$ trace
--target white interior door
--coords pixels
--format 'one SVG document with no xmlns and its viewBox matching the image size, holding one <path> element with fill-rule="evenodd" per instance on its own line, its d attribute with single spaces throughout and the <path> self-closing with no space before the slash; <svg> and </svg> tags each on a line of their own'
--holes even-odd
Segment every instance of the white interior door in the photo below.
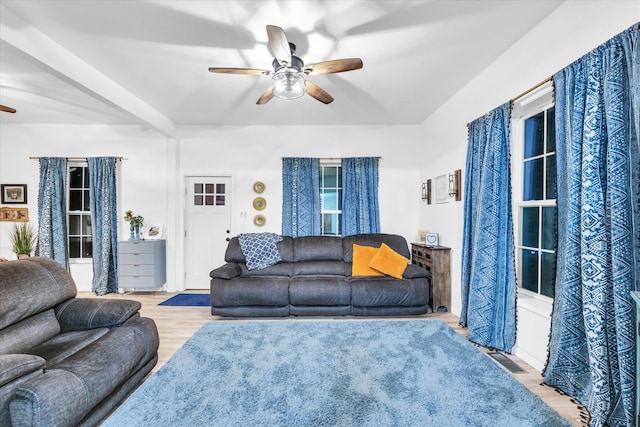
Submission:
<svg viewBox="0 0 640 427">
<path fill-rule="evenodd" d="M 231 178 L 227 176 L 186 176 L 185 181 L 186 196 L 185 211 L 185 226 L 184 245 L 185 289 L 209 289 L 210 284 L 209 271 L 224 264 L 224 255 L 231 230 Z"/>
</svg>

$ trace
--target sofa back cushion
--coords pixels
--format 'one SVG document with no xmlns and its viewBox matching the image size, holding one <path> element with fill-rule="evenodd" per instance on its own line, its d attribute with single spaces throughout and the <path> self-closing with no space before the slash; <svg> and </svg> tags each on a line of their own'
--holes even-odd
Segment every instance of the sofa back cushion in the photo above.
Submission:
<svg viewBox="0 0 640 427">
<path fill-rule="evenodd" d="M 0 353 L 5 354 L 16 353 L 26 353 L 32 348 L 50 339 L 60 333 L 61 329 L 53 309 L 49 309 L 0 330 Z"/>
<path fill-rule="evenodd" d="M 225 254 L 225 261 L 235 263 L 246 264 L 246 259 L 241 249 L 238 237 L 233 237 L 229 242 Z M 281 258 L 281 262 L 293 262 L 293 239 L 289 236 L 282 236 L 283 240 L 276 245 Z"/>
<path fill-rule="evenodd" d="M 306 236 L 304 237 L 298 237 L 294 239 L 294 262 L 313 261 L 343 261 L 342 238 L 331 236 Z"/>
<path fill-rule="evenodd" d="M 0 331 L 7 327 L 48 309 L 70 298 L 75 297 L 77 292 L 75 284 L 70 274 L 57 262 L 48 258 L 33 257 L 27 259 L 0 263 Z"/>
</svg>

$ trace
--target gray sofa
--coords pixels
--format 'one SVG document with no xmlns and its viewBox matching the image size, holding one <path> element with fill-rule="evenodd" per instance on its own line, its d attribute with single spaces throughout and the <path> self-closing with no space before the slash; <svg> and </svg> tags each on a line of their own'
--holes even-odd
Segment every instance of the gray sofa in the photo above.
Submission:
<svg viewBox="0 0 640 427">
<path fill-rule="evenodd" d="M 27 259 L 0 263 L 0 426 L 95 426 L 143 380 L 156 364 L 159 341 L 156 325 L 153 320 L 139 316 L 140 303 L 132 300 L 99 298 L 76 298 L 77 289 L 69 273 L 52 259 L 35 257 Z"/>
<path fill-rule="evenodd" d="M 423 314 L 429 312 L 429 280 L 427 271 L 413 264 L 407 265 L 401 279 L 388 276 L 352 276 L 353 244 L 379 248 L 383 242 L 403 256 L 410 259 L 410 251 L 406 240 L 402 236 L 389 234 L 364 234 L 344 237 L 316 236 L 291 238 L 285 236 L 277 245 L 282 260 L 276 264 L 265 268 L 249 270 L 237 236 L 230 240 L 225 255 L 226 264 L 210 272 L 211 310 L 213 315 L 230 317 L 263 316 L 273 317 L 310 315 L 317 316 L 398 316 Z"/>
</svg>

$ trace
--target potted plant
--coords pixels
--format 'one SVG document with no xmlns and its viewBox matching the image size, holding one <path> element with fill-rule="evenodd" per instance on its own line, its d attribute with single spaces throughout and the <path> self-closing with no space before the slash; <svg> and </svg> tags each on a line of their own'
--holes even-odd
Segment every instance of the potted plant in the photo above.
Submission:
<svg viewBox="0 0 640 427">
<path fill-rule="evenodd" d="M 132 210 L 125 211 L 125 215 L 124 220 L 130 223 L 130 236 L 129 240 L 140 240 L 140 236 L 139 231 L 141 225 L 142 227 L 144 219 L 141 215 L 134 216 Z"/>
<path fill-rule="evenodd" d="M 37 241 L 37 233 L 33 226 L 29 223 L 21 223 L 19 224 L 14 224 L 9 234 L 9 237 L 13 252 L 17 255 L 18 259 L 29 257 L 34 252 Z"/>
</svg>

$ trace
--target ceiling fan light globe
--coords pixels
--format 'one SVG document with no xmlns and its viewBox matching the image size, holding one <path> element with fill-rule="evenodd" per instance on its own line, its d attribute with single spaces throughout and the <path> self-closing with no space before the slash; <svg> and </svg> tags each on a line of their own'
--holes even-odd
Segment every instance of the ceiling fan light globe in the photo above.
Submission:
<svg viewBox="0 0 640 427">
<path fill-rule="evenodd" d="M 302 97 L 305 93 L 305 80 L 303 74 L 297 70 L 293 69 L 282 69 L 273 74 L 272 78 L 273 92 L 274 96 L 284 99 L 296 99 Z"/>
</svg>

